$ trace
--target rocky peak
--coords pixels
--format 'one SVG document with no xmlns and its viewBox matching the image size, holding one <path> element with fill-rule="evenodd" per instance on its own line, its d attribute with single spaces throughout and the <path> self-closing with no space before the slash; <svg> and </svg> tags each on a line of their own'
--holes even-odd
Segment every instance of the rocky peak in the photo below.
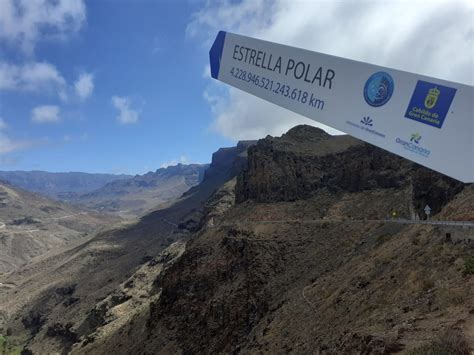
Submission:
<svg viewBox="0 0 474 355">
<path fill-rule="evenodd" d="M 236 203 L 251 200 L 262 202 L 290 201 L 310 198 L 323 188 L 333 193 L 359 192 L 369 190 L 396 188 L 409 190 L 413 200 L 413 208 L 419 216 L 424 216 L 422 210 L 428 202 L 433 209 L 433 214 L 438 211 L 463 188 L 464 184 L 411 162 L 381 149 L 348 136 L 332 136 L 317 128 L 309 126 L 297 126 L 281 137 L 267 137 L 248 149 L 248 165 L 238 177 L 236 187 Z"/>
<path fill-rule="evenodd" d="M 232 147 L 221 148 L 214 153 L 213 152 L 211 164 L 205 172 L 204 179 L 212 178 L 214 175 L 225 176 L 225 180 L 230 179 L 238 174 L 247 164 L 247 149 L 257 142 L 248 140 L 249 141 L 239 141 L 236 146 Z"/>
<path fill-rule="evenodd" d="M 307 125 L 298 125 L 289 130 L 288 132 L 282 135 L 281 139 L 290 139 L 294 141 L 306 142 L 311 141 L 320 141 L 326 139 L 330 139 L 332 135 L 330 135 L 323 130 L 319 128 Z"/>
</svg>

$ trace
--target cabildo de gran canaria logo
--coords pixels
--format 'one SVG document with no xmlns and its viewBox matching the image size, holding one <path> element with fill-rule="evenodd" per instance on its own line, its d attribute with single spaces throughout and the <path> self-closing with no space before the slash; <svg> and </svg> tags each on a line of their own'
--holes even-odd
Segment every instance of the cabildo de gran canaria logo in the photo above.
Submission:
<svg viewBox="0 0 474 355">
<path fill-rule="evenodd" d="M 387 103 L 390 99 L 393 93 L 394 89 L 394 82 L 392 78 L 389 73 L 383 72 L 377 72 L 370 76 L 366 82 L 364 88 L 364 99 L 370 106 L 377 107 L 381 106 Z"/>
<path fill-rule="evenodd" d="M 399 138 L 396 139 L 396 143 L 401 145 L 407 150 L 424 157 L 429 157 L 431 151 L 419 145 L 422 138 L 422 136 L 417 132 L 411 134 L 410 139 L 409 141 Z"/>
<path fill-rule="evenodd" d="M 419 80 L 416 86 L 405 114 L 405 117 L 439 128 L 441 128 L 448 112 L 451 104 L 456 93 L 456 89 Z"/>
</svg>

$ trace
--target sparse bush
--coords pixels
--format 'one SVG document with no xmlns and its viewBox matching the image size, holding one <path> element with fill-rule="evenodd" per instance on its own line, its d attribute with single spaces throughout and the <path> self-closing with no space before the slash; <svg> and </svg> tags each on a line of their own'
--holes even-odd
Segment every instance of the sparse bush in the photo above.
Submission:
<svg viewBox="0 0 474 355">
<path fill-rule="evenodd" d="M 390 239 L 390 236 L 385 234 L 380 234 L 382 235 L 377 236 L 376 241 L 376 245 L 379 246 L 381 245 Z"/>
<path fill-rule="evenodd" d="M 435 287 L 435 283 L 433 279 L 430 277 L 431 278 L 426 278 L 422 279 L 422 289 L 423 291 L 427 291 L 434 288 Z"/>
<path fill-rule="evenodd" d="M 58 295 L 63 296 L 68 296 L 73 294 L 76 288 L 76 284 L 75 284 L 67 286 L 58 288 L 55 291 Z"/>
<path fill-rule="evenodd" d="M 96 338 L 95 334 L 93 333 L 88 335 L 87 335 L 84 340 L 82 344 L 82 348 L 83 347 L 91 343 L 95 342 Z"/>
<path fill-rule="evenodd" d="M 40 330 L 45 323 L 46 319 L 41 313 L 31 310 L 28 315 L 22 318 L 22 322 L 25 328 L 25 329 L 29 329 L 32 335 L 36 335 Z"/>
<path fill-rule="evenodd" d="M 455 305 L 461 305 L 465 303 L 468 296 L 466 291 L 464 288 L 460 289 L 459 288 L 455 289 L 454 289 L 447 287 L 442 287 L 439 291 L 438 296 L 440 303 L 444 305 L 444 306 Z"/>
<path fill-rule="evenodd" d="M 20 355 L 22 347 L 15 344 L 16 343 L 11 341 L 13 340 L 7 336 L 4 336 L 0 334 L 0 354 L 9 354 L 13 355 L 16 354 Z"/>
<path fill-rule="evenodd" d="M 78 335 L 74 329 L 73 331 L 73 324 L 71 323 L 64 324 L 58 323 L 54 323 L 54 324 L 48 327 L 46 333 L 47 336 L 52 337 L 61 337 L 67 341 L 69 341 L 72 343 L 76 343 L 79 339 Z"/>
<path fill-rule="evenodd" d="M 465 260 L 464 265 L 464 269 L 463 274 L 466 275 L 473 275 L 474 273 L 474 258 L 472 257 Z"/>
<path fill-rule="evenodd" d="M 470 348 L 468 343 L 462 334 L 458 331 L 450 330 L 441 336 L 439 340 L 436 340 L 429 344 L 427 344 L 412 350 L 407 353 L 409 355 L 470 355 Z"/>
</svg>

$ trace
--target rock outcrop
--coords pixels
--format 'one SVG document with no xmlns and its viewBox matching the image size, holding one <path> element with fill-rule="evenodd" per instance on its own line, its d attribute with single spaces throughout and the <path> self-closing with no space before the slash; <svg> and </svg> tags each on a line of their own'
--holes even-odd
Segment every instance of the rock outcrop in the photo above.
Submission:
<svg viewBox="0 0 474 355">
<path fill-rule="evenodd" d="M 434 215 L 458 193 L 463 189 L 464 184 L 404 159 L 381 149 L 348 136 L 331 136 L 317 128 L 309 126 L 297 126 L 280 138 L 267 137 L 248 149 L 248 167 L 238 176 L 236 190 L 236 201 L 240 203 L 247 200 L 262 202 L 292 201 L 311 198 L 321 189 L 327 189 L 332 193 L 357 192 L 379 189 L 403 189 L 408 187 L 411 191 L 413 208 L 418 216 L 424 217 L 423 208 L 429 203 Z"/>
</svg>

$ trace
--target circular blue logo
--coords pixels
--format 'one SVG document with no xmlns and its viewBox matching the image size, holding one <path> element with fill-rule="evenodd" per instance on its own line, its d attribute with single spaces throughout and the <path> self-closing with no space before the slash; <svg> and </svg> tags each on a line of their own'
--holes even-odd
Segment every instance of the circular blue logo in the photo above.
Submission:
<svg viewBox="0 0 474 355">
<path fill-rule="evenodd" d="M 379 107 L 387 103 L 390 99 L 394 90 L 394 82 L 392 78 L 388 73 L 384 72 L 377 72 L 370 76 L 366 82 L 364 88 L 364 97 L 366 102 L 371 106 L 375 107 Z"/>
</svg>

